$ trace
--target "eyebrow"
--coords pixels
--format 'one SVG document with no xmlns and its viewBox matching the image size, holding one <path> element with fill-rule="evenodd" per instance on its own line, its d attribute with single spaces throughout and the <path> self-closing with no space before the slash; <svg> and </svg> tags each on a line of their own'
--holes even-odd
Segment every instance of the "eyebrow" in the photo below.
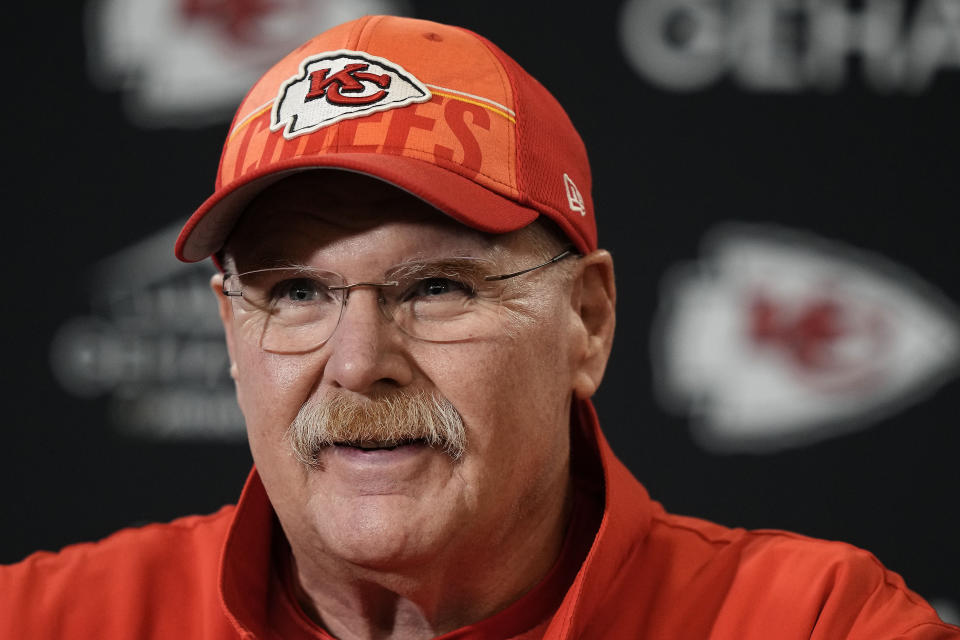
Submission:
<svg viewBox="0 0 960 640">
<path fill-rule="evenodd" d="M 427 272 L 439 275 L 448 272 L 452 275 L 475 273 L 486 276 L 496 268 L 496 264 L 492 259 L 472 256 L 454 256 L 428 259 L 419 258 L 403 260 L 387 268 L 385 272 L 399 273 L 406 275 Z M 311 271 L 335 271 L 335 269 L 324 266 L 317 266 L 290 260 L 263 255 L 249 261 L 256 267 L 244 270 L 249 271 L 265 269 L 288 269 L 306 272 Z"/>
<path fill-rule="evenodd" d="M 390 268 L 386 272 L 392 276 L 409 277 L 433 277 L 444 276 L 471 277 L 479 280 L 492 272 L 495 267 L 495 263 L 489 259 L 473 257 L 452 257 L 427 260 L 414 260 L 402 262 Z"/>
</svg>

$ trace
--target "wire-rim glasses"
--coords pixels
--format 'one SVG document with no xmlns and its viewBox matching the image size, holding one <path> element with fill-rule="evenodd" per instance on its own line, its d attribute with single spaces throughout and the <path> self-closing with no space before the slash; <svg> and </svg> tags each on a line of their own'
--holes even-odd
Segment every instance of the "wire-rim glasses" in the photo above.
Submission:
<svg viewBox="0 0 960 640">
<path fill-rule="evenodd" d="M 379 307 L 385 318 L 395 323 L 408 336 L 431 342 L 453 342 L 488 336 L 498 325 L 503 282 L 544 268 L 576 254 L 573 248 L 568 248 L 545 262 L 510 273 L 489 275 L 496 265 L 490 260 L 470 257 L 404 263 L 387 269 L 381 280 L 349 283 L 340 273 L 304 266 L 274 267 L 249 271 L 240 274 L 224 273 L 222 292 L 233 300 L 234 313 L 242 323 L 242 330 L 266 351 L 282 353 L 301 353 L 318 348 L 328 341 L 338 326 L 345 306 L 353 289 L 371 287 L 377 289 Z"/>
</svg>

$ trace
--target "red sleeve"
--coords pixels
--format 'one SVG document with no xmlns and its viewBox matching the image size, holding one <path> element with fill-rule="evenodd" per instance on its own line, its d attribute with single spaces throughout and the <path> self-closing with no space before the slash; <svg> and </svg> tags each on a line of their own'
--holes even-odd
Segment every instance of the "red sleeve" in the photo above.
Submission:
<svg viewBox="0 0 960 640">
<path fill-rule="evenodd" d="M 219 551 L 230 512 L 227 508 L 214 516 L 185 518 L 169 524 L 123 530 L 99 542 L 73 545 L 57 553 L 39 552 L 14 565 L 0 567 L 0 639 L 27 638 L 33 640 L 53 640 L 133 638 L 236 638 L 237 634 L 222 613 L 217 588 L 217 570 Z"/>
<path fill-rule="evenodd" d="M 900 575 L 887 569 L 870 553 L 857 549 L 850 549 L 844 562 L 836 564 L 825 578 L 826 591 L 823 606 L 811 640 L 842 638 L 850 640 L 960 640 L 960 629 L 940 621 L 936 613 L 924 599 L 906 587 Z"/>
<path fill-rule="evenodd" d="M 697 520 L 675 516 L 666 519 L 652 540 L 652 550 L 635 570 L 649 586 L 643 593 L 650 600 L 647 629 L 657 629 L 652 638 L 694 637 L 725 640 L 960 640 L 960 629 L 940 621 L 935 611 L 922 597 L 907 588 L 901 576 L 885 568 L 871 553 L 845 543 L 813 539 L 787 532 L 729 530 Z"/>
<path fill-rule="evenodd" d="M 900 575 L 886 568 L 869 552 L 844 543 L 811 540 L 800 536 L 780 532 L 757 535 L 745 549 L 741 561 L 742 577 L 734 581 L 734 590 L 746 596 L 738 608 L 742 614 L 763 607 L 768 613 L 754 613 L 766 626 L 767 637 L 808 637 L 812 640 L 960 640 L 960 629 L 942 622 L 927 602 L 906 586 Z M 806 630 L 795 635 L 789 631 Z"/>
</svg>

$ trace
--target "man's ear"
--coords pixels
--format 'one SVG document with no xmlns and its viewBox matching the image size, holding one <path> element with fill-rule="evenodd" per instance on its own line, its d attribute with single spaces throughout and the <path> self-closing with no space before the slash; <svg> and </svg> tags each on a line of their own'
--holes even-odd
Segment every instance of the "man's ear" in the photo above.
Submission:
<svg viewBox="0 0 960 640">
<path fill-rule="evenodd" d="M 226 342 L 230 364 L 230 377 L 237 381 L 238 373 L 238 369 L 236 363 L 234 347 L 232 315 L 233 311 L 231 302 L 228 297 L 223 292 L 223 274 L 218 272 L 211 277 L 210 286 L 217 301 L 220 318 L 225 332 Z"/>
<path fill-rule="evenodd" d="M 615 324 L 615 310 L 616 294 L 612 256 L 605 250 L 598 250 L 580 258 L 572 299 L 574 313 L 578 315 L 583 339 L 574 366 L 573 390 L 577 398 L 585 399 L 591 397 L 599 386 L 607 364 L 612 346 Z"/>
</svg>

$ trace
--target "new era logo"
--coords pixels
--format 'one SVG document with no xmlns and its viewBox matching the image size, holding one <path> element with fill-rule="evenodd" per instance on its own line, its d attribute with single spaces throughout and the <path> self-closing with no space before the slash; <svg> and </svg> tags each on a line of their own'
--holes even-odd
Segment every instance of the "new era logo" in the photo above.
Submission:
<svg viewBox="0 0 960 640">
<path fill-rule="evenodd" d="M 581 216 L 586 216 L 585 204 L 582 194 L 568 174 L 564 173 L 563 176 L 566 193 L 568 200 L 569 207 L 572 211 L 580 213 Z"/>
<path fill-rule="evenodd" d="M 376 112 L 405 106 L 412 103 L 425 102 L 432 97 L 426 86 L 401 67 L 385 59 L 355 51 L 340 50 L 324 53 L 305 59 L 301 64 L 300 74 L 291 78 L 281 86 L 272 110 L 271 131 L 283 129 L 284 138 L 291 139 L 348 118 L 362 117 Z"/>
</svg>

